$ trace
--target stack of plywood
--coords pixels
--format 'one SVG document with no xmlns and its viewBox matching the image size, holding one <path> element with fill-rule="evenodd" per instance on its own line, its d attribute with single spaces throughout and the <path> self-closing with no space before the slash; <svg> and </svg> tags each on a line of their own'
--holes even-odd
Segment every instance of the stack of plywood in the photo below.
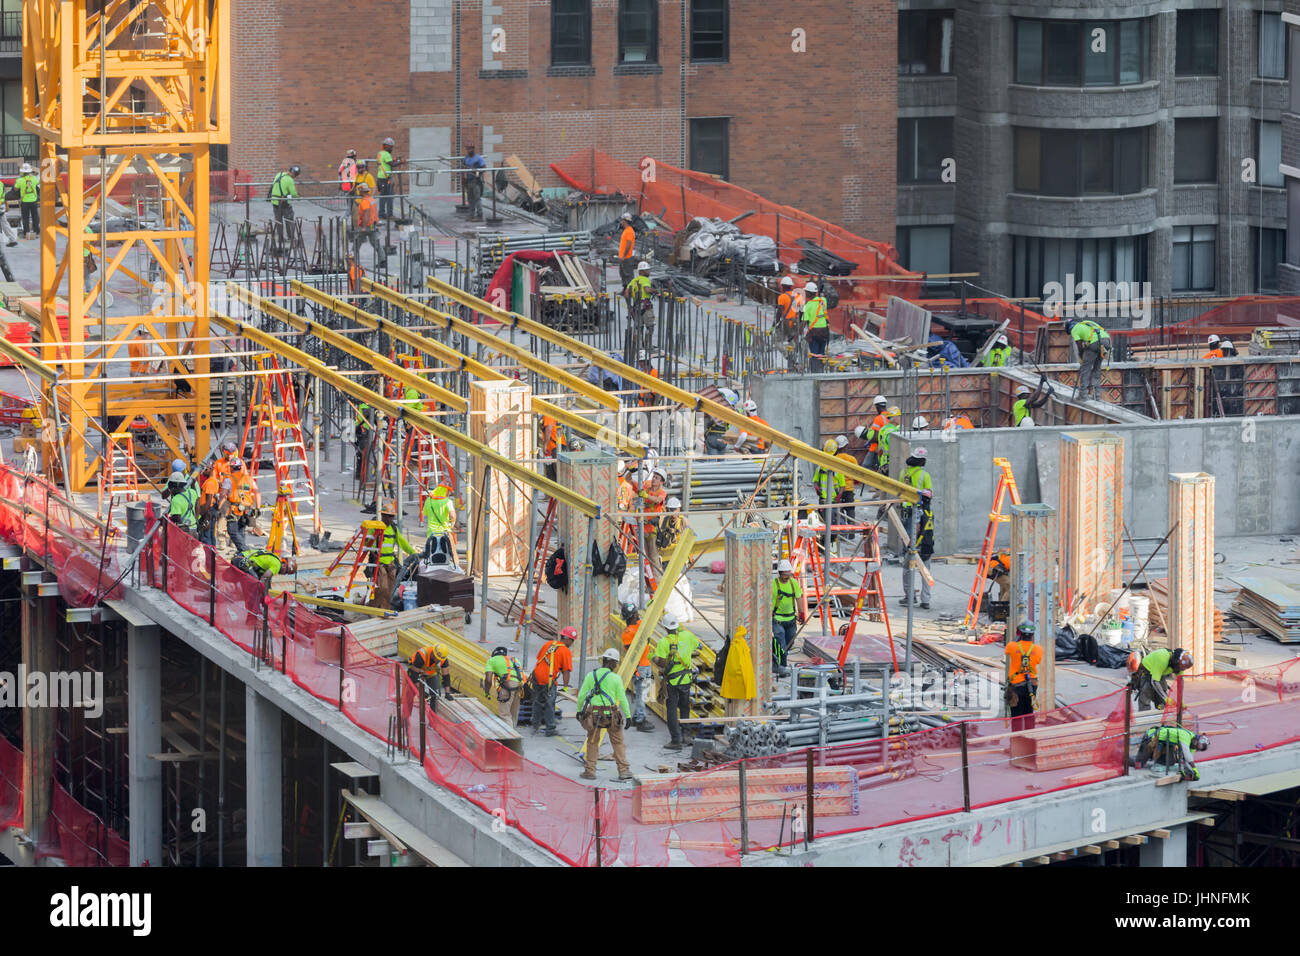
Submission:
<svg viewBox="0 0 1300 956">
<path fill-rule="evenodd" d="M 701 820 L 740 820 L 740 792 L 739 771 L 728 771 L 710 771 L 685 777 L 679 774 L 653 774 L 637 776 L 633 799 L 633 816 L 640 823 L 680 823 Z M 803 768 L 747 769 L 745 782 L 746 810 L 749 819 L 778 818 L 807 803 L 807 771 Z M 821 767 L 814 770 L 813 796 L 815 817 L 857 815 L 860 811 L 858 773 L 854 767 Z"/>
<path fill-rule="evenodd" d="M 1150 612 L 1148 621 L 1149 627 L 1153 628 L 1157 626 L 1159 620 L 1170 621 L 1168 586 L 1168 578 L 1152 578 L 1149 582 L 1149 594 L 1154 605 L 1159 605 L 1159 616 L 1154 607 Z M 1213 635 L 1213 641 L 1218 642 L 1223 640 L 1223 614 L 1217 607 L 1212 609 Z"/>
<path fill-rule="evenodd" d="M 1189 677 L 1213 672 L 1213 642 L 1221 638 L 1221 619 L 1215 633 L 1216 611 L 1213 601 L 1215 538 L 1215 478 L 1206 473 L 1178 473 L 1169 475 L 1169 525 L 1173 530 L 1169 541 L 1168 613 L 1165 617 L 1171 638 L 1192 655 L 1193 663 Z"/>
<path fill-rule="evenodd" d="M 433 623 L 445 628 L 459 630 L 465 618 L 459 608 L 432 605 L 398 613 L 390 617 L 376 617 L 350 624 L 349 629 L 355 638 L 370 651 L 380 657 L 392 657 L 399 653 L 399 630 L 418 627 L 426 623 Z M 402 657 L 406 658 L 418 648 L 413 649 Z"/>
<path fill-rule="evenodd" d="M 1256 624 L 1280 642 L 1285 643 L 1300 642 L 1300 590 L 1275 579 L 1256 575 L 1235 579 L 1242 586 L 1232 606 L 1233 613 Z"/>
</svg>

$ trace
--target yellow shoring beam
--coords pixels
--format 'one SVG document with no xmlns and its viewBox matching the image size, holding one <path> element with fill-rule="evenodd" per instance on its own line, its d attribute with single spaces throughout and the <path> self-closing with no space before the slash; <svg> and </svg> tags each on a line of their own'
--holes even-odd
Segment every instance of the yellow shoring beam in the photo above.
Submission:
<svg viewBox="0 0 1300 956">
<path fill-rule="evenodd" d="M 508 459 L 464 434 L 446 426 L 420 411 L 409 408 L 365 387 L 332 369 L 324 363 L 262 331 L 223 314 L 214 312 L 211 319 L 222 327 L 300 365 L 303 369 L 342 392 L 370 405 L 389 417 L 396 418 L 430 433 L 528 486 L 539 490 L 589 517 L 600 517 L 600 508 L 597 503 Z"/>
<path fill-rule="evenodd" d="M 27 352 L 11 343 L 4 338 L 0 338 L 0 353 L 51 384 L 55 383 L 58 377 L 58 372 L 54 367 L 36 358 Z"/>
<path fill-rule="evenodd" d="M 415 349 L 426 352 L 454 370 L 463 370 L 483 380 L 511 380 L 499 371 L 421 333 L 399 325 L 360 308 L 344 300 L 333 297 L 298 280 L 292 280 L 290 286 L 295 293 L 363 327 L 377 329 Z M 628 436 L 592 421 L 543 399 L 533 397 L 534 412 L 553 417 L 561 424 L 577 432 L 615 446 L 626 453 L 642 459 L 646 452 L 645 445 Z M 548 366 L 545 376 L 558 382 L 554 369 Z"/>
<path fill-rule="evenodd" d="M 577 376 L 555 367 L 535 356 L 528 350 L 512 344 L 482 327 L 443 312 L 401 294 L 368 278 L 360 280 L 366 289 L 382 299 L 433 324 L 443 325 L 452 331 L 463 334 L 490 349 L 508 357 L 519 364 L 606 408 L 617 411 L 621 408 L 620 400 L 603 389 Z M 514 314 L 496 310 L 495 314 L 506 317 L 505 324 L 509 325 Z"/>
<path fill-rule="evenodd" d="M 598 350 L 569 336 L 515 313 L 498 308 L 479 298 L 430 276 L 425 283 L 431 290 L 466 307 L 516 327 L 521 331 L 550 342 L 653 393 L 689 408 L 697 409 L 715 419 L 732 425 L 787 451 L 795 458 L 847 476 L 855 481 L 887 492 L 911 504 L 919 503 L 919 492 L 912 486 L 849 463 L 700 395 L 686 391 L 611 358 Z M 394 302 L 402 297 L 392 293 L 393 297 L 383 296 Z M 419 305 L 408 299 L 412 307 Z"/>
<path fill-rule="evenodd" d="M 401 382 L 463 414 L 469 407 L 466 399 L 389 360 L 378 353 L 317 322 L 301 317 L 238 285 L 234 287 L 234 297 L 301 332 L 316 336 L 328 344 L 370 365 L 375 371 Z"/>
</svg>

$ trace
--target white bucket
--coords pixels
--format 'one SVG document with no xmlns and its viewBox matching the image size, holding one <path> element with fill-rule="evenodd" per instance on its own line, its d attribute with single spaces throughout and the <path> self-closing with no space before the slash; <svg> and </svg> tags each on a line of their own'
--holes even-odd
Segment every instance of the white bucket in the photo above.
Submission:
<svg viewBox="0 0 1300 956">
<path fill-rule="evenodd" d="M 1148 635 L 1150 598 L 1133 595 L 1131 601 L 1130 618 L 1133 622 L 1134 640 L 1142 640 Z"/>
<path fill-rule="evenodd" d="M 1099 642 L 1112 646 L 1117 646 L 1121 644 L 1123 631 L 1122 626 L 1118 625 L 1112 627 L 1101 627 L 1097 632 L 1097 637 Z"/>
</svg>

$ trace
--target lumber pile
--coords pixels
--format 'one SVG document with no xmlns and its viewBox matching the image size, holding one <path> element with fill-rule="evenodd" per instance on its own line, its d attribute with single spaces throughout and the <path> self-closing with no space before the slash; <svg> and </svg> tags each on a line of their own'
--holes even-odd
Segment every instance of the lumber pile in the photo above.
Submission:
<svg viewBox="0 0 1300 956">
<path fill-rule="evenodd" d="M 1242 586 L 1231 607 L 1232 613 L 1257 625 L 1278 641 L 1284 643 L 1300 643 L 1300 590 L 1272 578 L 1261 576 L 1249 576 L 1235 579 Z"/>
<path fill-rule="evenodd" d="M 446 645 L 451 668 L 452 686 L 455 692 L 466 697 L 473 697 L 495 708 L 495 697 L 484 691 L 482 681 L 487 659 L 490 654 L 491 646 L 464 637 L 431 620 L 416 626 L 405 627 L 399 630 L 397 636 L 397 654 L 407 660 L 418 648 L 435 643 L 442 643 Z M 531 662 L 522 662 L 526 675 L 531 671 Z"/>
<path fill-rule="evenodd" d="M 1090 764 L 1099 742 L 1104 726 L 1102 721 L 1084 721 L 1057 727 L 1044 728 L 1032 734 L 1024 733 L 1013 735 L 1010 740 L 1012 766 L 1039 772 Z"/>
<path fill-rule="evenodd" d="M 740 820 L 740 794 L 739 771 L 710 771 L 687 779 L 678 774 L 647 774 L 636 777 L 637 786 L 633 793 L 633 817 L 641 823 L 679 823 L 702 820 Z M 805 768 L 747 769 L 745 785 L 746 811 L 750 819 L 779 818 L 796 806 L 806 805 L 807 772 Z M 856 815 L 861 811 L 857 769 L 851 767 L 819 767 L 814 770 L 813 800 L 816 817 Z"/>
<path fill-rule="evenodd" d="M 427 623 L 436 624 L 445 629 L 459 631 L 459 626 L 463 626 L 464 615 L 458 608 L 435 605 L 395 613 L 392 617 L 368 619 L 350 624 L 349 629 L 355 639 L 372 653 L 381 657 L 395 657 L 400 651 L 399 630 L 417 628 Z M 405 660 L 418 648 L 420 644 L 401 656 Z M 436 643 L 432 638 L 424 643 Z"/>
<path fill-rule="evenodd" d="M 555 639 L 558 634 L 558 625 L 556 617 L 539 606 L 534 610 L 531 632 L 539 637 L 542 641 Z M 509 602 L 500 598 L 494 598 L 489 600 L 487 605 L 489 609 L 502 615 L 506 621 L 518 622 L 523 599 L 522 594 L 517 601 Z"/>
<path fill-rule="evenodd" d="M 1148 593 L 1154 605 L 1158 605 L 1158 613 L 1153 609 L 1149 617 L 1149 624 L 1153 629 L 1158 621 L 1170 621 L 1168 586 L 1168 578 L 1151 578 L 1149 582 Z M 1213 641 L 1218 642 L 1223 641 L 1223 630 L 1224 614 L 1216 606 L 1213 610 Z"/>
</svg>

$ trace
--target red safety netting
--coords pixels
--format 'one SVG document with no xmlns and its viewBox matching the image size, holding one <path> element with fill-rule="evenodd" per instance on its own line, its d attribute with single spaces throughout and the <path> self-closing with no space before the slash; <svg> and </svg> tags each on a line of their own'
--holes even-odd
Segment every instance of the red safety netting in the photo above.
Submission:
<svg viewBox="0 0 1300 956">
<path fill-rule="evenodd" d="M 36 858 L 58 855 L 69 867 L 125 867 L 130 865 L 129 844 L 110 829 L 95 815 L 75 801 L 67 791 L 56 782 L 52 789 L 52 803 L 48 830 L 43 841 L 38 844 Z"/>
<path fill-rule="evenodd" d="M 23 784 L 22 751 L 0 736 L 0 831 L 15 826 L 21 826 L 23 814 Z"/>
</svg>

